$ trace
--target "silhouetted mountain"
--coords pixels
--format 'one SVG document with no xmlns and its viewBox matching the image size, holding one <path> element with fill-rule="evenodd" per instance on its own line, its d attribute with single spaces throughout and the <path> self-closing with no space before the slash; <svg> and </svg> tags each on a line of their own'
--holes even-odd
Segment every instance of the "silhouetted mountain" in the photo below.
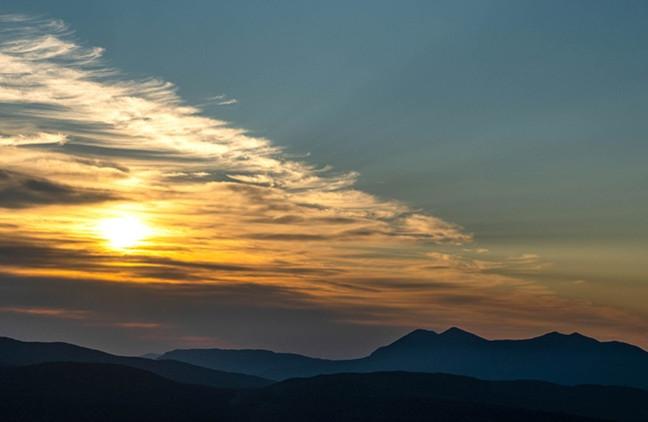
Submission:
<svg viewBox="0 0 648 422">
<path fill-rule="evenodd" d="M 359 359 L 337 361 L 311 358 L 292 354 L 282 354 L 257 350 L 237 350 L 203 349 L 177 350 L 163 354 L 160 359 L 173 359 L 220 370 L 234 371 L 281 380 L 294 377 L 346 372 L 404 371 L 419 372 L 440 372 L 472 376 L 484 379 L 498 380 L 517 379 L 535 379 L 569 385 L 586 384 L 623 385 L 648 389 L 648 352 L 634 346 L 619 342 L 602 342 L 576 333 L 568 335 L 555 332 L 534 338 L 522 340 L 488 340 L 457 328 L 452 328 L 440 334 L 426 330 L 416 330 L 388 345 L 380 348 L 367 357 Z"/>
<path fill-rule="evenodd" d="M 418 372 L 443 372 L 473 376 L 484 379 L 535 379 L 571 385 L 587 384 L 621 385 L 648 388 L 648 352 L 634 346 L 618 342 L 602 342 L 576 333 L 568 335 L 553 332 L 539 337 L 522 340 L 487 340 L 455 327 L 440 334 L 431 331 L 417 330 L 389 345 L 378 349 L 367 358 L 362 359 L 362 369 L 367 371 L 384 370 L 404 370 Z"/>
<path fill-rule="evenodd" d="M 231 388 L 246 388 L 267 385 L 270 381 L 255 376 L 226 372 L 197 366 L 183 362 L 171 360 L 155 360 L 143 358 L 118 356 L 99 351 L 65 343 L 24 342 L 0 336 L 0 363 L 6 365 L 25 365 L 49 362 L 85 362 L 118 364 L 146 370 L 156 374 L 179 382 L 208 385 L 216 387 Z"/>
<path fill-rule="evenodd" d="M 569 387 L 540 382 L 524 381 L 484 381 L 454 375 L 405 373 L 341 374 L 290 380 L 259 389 L 225 390 L 204 386 L 181 384 L 138 369 L 111 364 L 71 363 L 49 363 L 23 367 L 0 368 L 0 418 L 3 422 L 26 421 L 132 421 L 149 420 L 159 422 L 182 421 L 260 422 L 323 421 L 479 421 L 591 421 L 595 420 L 644 421 L 648 418 L 648 392 L 632 388 L 591 386 Z"/>
<path fill-rule="evenodd" d="M 188 362 L 196 365 L 228 371 L 252 374 L 263 377 L 277 380 L 298 377 L 318 375 L 324 373 L 340 372 L 345 370 L 343 361 L 338 361 L 313 358 L 296 354 L 280 353 L 264 350 L 236 350 L 214 349 L 180 349 L 162 354 L 159 358 L 160 360 L 171 359 Z M 355 369 L 349 366 L 348 370 Z"/>
</svg>

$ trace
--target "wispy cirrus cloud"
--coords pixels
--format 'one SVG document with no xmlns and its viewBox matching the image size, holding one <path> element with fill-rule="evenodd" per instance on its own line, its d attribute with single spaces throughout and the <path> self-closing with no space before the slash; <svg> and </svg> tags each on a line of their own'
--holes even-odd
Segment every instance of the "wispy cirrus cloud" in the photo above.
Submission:
<svg viewBox="0 0 648 422">
<path fill-rule="evenodd" d="M 240 102 L 234 98 L 230 98 L 223 94 L 219 95 L 208 97 L 204 100 L 206 101 L 199 105 L 202 106 L 216 105 L 221 106 L 234 105 Z"/>
<path fill-rule="evenodd" d="M 138 151 L 144 150 L 152 157 L 159 153 L 162 158 L 153 164 L 149 159 L 149 177 L 155 177 L 155 173 L 172 171 L 185 173 L 193 167 L 201 168 L 191 174 L 219 173 L 236 183 L 270 187 L 278 191 L 284 202 L 328 209 L 339 215 L 357 215 L 391 225 L 395 235 L 425 238 L 434 241 L 468 242 L 471 238 L 457 226 L 413 211 L 403 204 L 377 198 L 352 188 L 358 175 L 354 173 L 339 174 L 304 163 L 283 158 L 282 150 L 266 139 L 248 135 L 245 130 L 233 128 L 225 122 L 200 115 L 200 110 L 185 104 L 176 94 L 172 84 L 154 79 L 139 81 L 127 81 L 116 71 L 103 66 L 101 60 L 102 49 L 82 47 L 69 39 L 69 30 L 59 21 L 39 21 L 21 17 L 5 16 L 2 21 L 6 26 L 0 46 L 0 103 L 21 107 L 18 114 L 31 119 L 29 128 L 19 127 L 3 137 L 5 146 L 19 146 L 29 143 L 60 143 L 67 139 L 69 148 L 56 151 L 65 155 L 82 156 L 79 147 L 103 148 L 93 153 L 136 160 Z M 5 166 L 22 166 L 25 162 L 5 160 Z"/>
</svg>

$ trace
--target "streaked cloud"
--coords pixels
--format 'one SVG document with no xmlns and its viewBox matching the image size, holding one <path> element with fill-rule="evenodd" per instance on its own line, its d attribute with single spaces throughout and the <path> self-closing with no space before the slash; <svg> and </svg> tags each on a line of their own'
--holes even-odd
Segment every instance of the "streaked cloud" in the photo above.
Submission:
<svg viewBox="0 0 648 422">
<path fill-rule="evenodd" d="M 78 204 L 102 202 L 112 199 L 117 199 L 112 194 L 106 191 L 78 188 L 73 187 L 50 181 L 43 178 L 29 176 L 21 173 L 10 171 L 0 169 L 0 208 L 23 208 L 37 206 L 56 204 Z"/>
<path fill-rule="evenodd" d="M 66 139 L 65 135 L 58 133 L 37 133 L 32 136 L 26 136 L 21 134 L 17 136 L 0 136 L 0 146 L 13 146 L 36 145 L 57 144 L 61 145 L 65 143 L 67 139 Z"/>
<path fill-rule="evenodd" d="M 11 306 L 2 306 L 0 309 L 0 313 L 7 313 L 32 316 L 62 319 L 73 319 L 78 320 L 88 318 L 89 312 L 82 310 L 60 308 L 48 307 Z"/>
<path fill-rule="evenodd" d="M 223 93 L 222 95 L 218 95 L 206 98 L 205 102 L 204 102 L 199 106 L 217 105 L 221 106 L 234 105 L 239 103 L 238 99 L 226 97 Z"/>
</svg>

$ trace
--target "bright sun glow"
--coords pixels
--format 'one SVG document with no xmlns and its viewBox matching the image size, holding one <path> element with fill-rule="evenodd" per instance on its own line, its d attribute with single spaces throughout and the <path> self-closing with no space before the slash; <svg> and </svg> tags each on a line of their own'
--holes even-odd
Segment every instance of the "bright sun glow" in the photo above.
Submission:
<svg viewBox="0 0 648 422">
<path fill-rule="evenodd" d="M 108 243 L 111 248 L 118 249 L 129 249 L 137 246 L 149 235 L 151 231 L 149 227 L 137 217 L 130 215 L 124 215 L 118 217 L 101 220 L 98 226 L 99 231 L 101 235 Z"/>
</svg>

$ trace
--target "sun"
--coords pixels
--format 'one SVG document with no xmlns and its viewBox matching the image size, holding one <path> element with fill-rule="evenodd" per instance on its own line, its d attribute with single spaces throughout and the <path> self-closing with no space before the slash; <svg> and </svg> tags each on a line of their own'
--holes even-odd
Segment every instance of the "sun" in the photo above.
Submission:
<svg viewBox="0 0 648 422">
<path fill-rule="evenodd" d="M 98 226 L 98 230 L 100 234 L 111 248 L 121 250 L 125 250 L 133 248 L 141 244 L 145 238 L 150 235 L 151 229 L 139 218 L 133 215 L 124 215 L 116 217 L 104 219 L 99 222 Z"/>
</svg>

